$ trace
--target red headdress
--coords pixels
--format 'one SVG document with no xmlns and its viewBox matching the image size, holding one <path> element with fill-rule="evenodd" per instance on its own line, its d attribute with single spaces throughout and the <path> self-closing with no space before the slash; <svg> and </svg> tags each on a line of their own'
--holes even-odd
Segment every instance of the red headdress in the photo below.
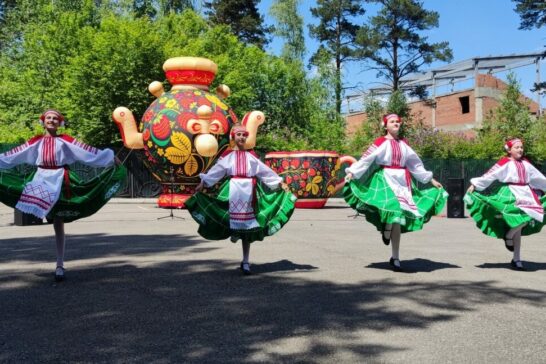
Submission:
<svg viewBox="0 0 546 364">
<path fill-rule="evenodd" d="M 511 151 L 510 150 L 516 142 L 519 142 L 523 144 L 523 141 L 519 138 L 514 138 L 507 140 L 504 146 L 505 151 L 507 152 Z"/>
<path fill-rule="evenodd" d="M 388 114 L 383 117 L 383 126 L 386 126 L 389 120 L 391 119 L 395 119 L 399 121 L 401 123 L 403 122 L 399 115 L 398 115 L 394 113 L 390 113 L 392 114 Z"/>
<path fill-rule="evenodd" d="M 63 115 L 58 111 L 54 109 L 48 109 L 41 114 L 39 118 L 40 119 L 40 123 L 43 127 L 45 119 L 48 113 L 49 114 L 54 114 L 58 117 L 60 124 L 61 127 L 65 125 L 65 119 Z"/>
<path fill-rule="evenodd" d="M 246 137 L 248 137 L 249 133 L 245 125 L 240 124 L 236 124 L 231 128 L 230 135 L 231 139 L 234 139 L 236 133 L 240 132 L 244 132 Z"/>
</svg>

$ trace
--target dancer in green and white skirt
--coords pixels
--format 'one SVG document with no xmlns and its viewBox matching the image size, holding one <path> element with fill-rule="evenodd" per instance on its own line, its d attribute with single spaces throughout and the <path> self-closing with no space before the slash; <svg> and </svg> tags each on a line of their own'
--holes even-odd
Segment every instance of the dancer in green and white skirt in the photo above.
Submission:
<svg viewBox="0 0 546 364">
<path fill-rule="evenodd" d="M 53 222 L 56 239 L 57 257 L 55 280 L 62 281 L 65 277 L 64 260 L 65 242 L 64 223 L 92 215 L 102 207 L 119 189 L 126 174 L 125 168 L 116 164 L 120 164 L 111 149 L 100 150 L 79 141 L 67 135 L 57 135 L 58 128 L 64 125 L 64 116 L 56 110 L 47 110 L 40 117 L 40 122 L 46 132 L 29 140 L 25 143 L 0 155 L 0 201 L 9 206 L 42 219 L 46 218 Z M 89 181 L 81 181 L 75 173 L 69 171 L 68 165 L 76 162 L 81 162 L 94 167 L 108 167 L 100 175 Z M 35 173 L 25 175 L 13 170 L 6 170 L 21 164 L 35 165 L 37 169 Z"/>
<path fill-rule="evenodd" d="M 425 169 L 419 157 L 404 139 L 399 138 L 399 133 L 402 123 L 401 118 L 395 114 L 388 114 L 383 119 L 383 126 L 386 131 L 386 135 L 375 140 L 363 155 L 359 161 L 346 168 L 346 178 L 348 182 L 344 188 L 344 198 L 351 207 L 364 215 L 367 221 L 373 224 L 381 234 L 383 242 L 388 246 L 392 241 L 392 255 L 389 262 L 394 271 L 401 271 L 399 252 L 401 234 L 422 229 L 424 223 L 428 222 L 432 215 L 440 213 L 446 203 L 447 193 L 439 182 L 432 178 L 433 174 Z M 374 162 L 381 167 L 367 179 L 363 184 L 357 180 L 371 167 Z M 419 190 L 413 182 L 412 177 L 423 183 L 431 182 L 435 188 Z"/>
<path fill-rule="evenodd" d="M 483 176 L 471 179 L 471 184 L 465 196 L 466 205 L 478 228 L 486 235 L 504 240 L 506 248 L 514 254 L 510 266 L 516 270 L 525 270 L 520 256 L 521 242 L 521 235 L 529 235 L 540 232 L 544 223 L 544 207 L 546 207 L 546 196 L 539 197 L 537 192 L 546 191 L 546 177 L 524 158 L 524 146 L 521 139 L 515 138 L 507 140 L 504 146 L 507 156 L 500 160 L 487 172 Z M 495 181 L 501 182 L 500 186 L 496 188 L 488 195 L 478 192 L 486 189 Z"/>
<path fill-rule="evenodd" d="M 200 174 L 201 182 L 196 188 L 197 193 L 184 203 L 194 219 L 200 225 L 198 233 L 206 239 L 217 240 L 230 238 L 233 243 L 241 239 L 243 248 L 243 259 L 240 265 L 242 272 L 246 275 L 251 274 L 249 259 L 250 243 L 254 241 L 261 241 L 267 236 L 274 234 L 287 223 L 295 207 L 295 196 L 291 193 L 278 175 L 261 161 L 254 152 L 245 150 L 245 144 L 248 132 L 243 125 L 234 125 L 230 134 L 235 144 L 234 150 L 228 150 L 206 174 Z M 220 188 L 218 195 L 212 196 L 201 192 L 205 186 L 211 187 L 226 176 L 230 178 Z"/>
</svg>

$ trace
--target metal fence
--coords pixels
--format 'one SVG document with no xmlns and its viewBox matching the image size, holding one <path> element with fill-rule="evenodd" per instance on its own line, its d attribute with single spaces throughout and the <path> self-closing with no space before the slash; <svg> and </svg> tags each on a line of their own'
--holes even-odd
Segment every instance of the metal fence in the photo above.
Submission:
<svg viewBox="0 0 546 364">
<path fill-rule="evenodd" d="M 445 185 L 450 178 L 460 178 L 464 180 L 465 186 L 469 186 L 470 179 L 482 175 L 497 162 L 494 160 L 464 160 L 424 159 L 423 162 L 427 170 L 431 170 L 438 181 Z M 544 174 L 546 172 L 546 162 L 534 165 Z"/>
</svg>

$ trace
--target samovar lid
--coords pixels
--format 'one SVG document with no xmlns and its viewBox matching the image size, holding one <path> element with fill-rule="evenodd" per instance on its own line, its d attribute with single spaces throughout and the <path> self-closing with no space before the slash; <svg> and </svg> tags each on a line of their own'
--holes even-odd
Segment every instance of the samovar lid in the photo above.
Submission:
<svg viewBox="0 0 546 364">
<path fill-rule="evenodd" d="M 206 87 L 208 89 L 213 81 L 218 67 L 216 63 L 208 59 L 199 57 L 175 57 L 169 59 L 163 64 L 163 68 L 168 81 L 174 86 L 182 85 Z"/>
</svg>

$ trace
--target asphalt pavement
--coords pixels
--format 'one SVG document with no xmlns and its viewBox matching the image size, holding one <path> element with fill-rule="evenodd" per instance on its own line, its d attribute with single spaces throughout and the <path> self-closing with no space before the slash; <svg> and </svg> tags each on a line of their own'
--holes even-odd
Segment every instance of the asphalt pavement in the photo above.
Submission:
<svg viewBox="0 0 546 364">
<path fill-rule="evenodd" d="M 389 270 L 390 247 L 384 246 L 376 229 L 338 200 L 332 200 L 323 210 L 296 210 L 290 222 L 277 234 L 251 246 L 252 276 L 244 277 L 237 268 L 241 258 L 241 244 L 205 240 L 196 234 L 197 226 L 186 210 L 174 210 L 174 217 L 145 200 L 113 200 L 94 216 L 67 224 L 66 282 L 54 283 L 55 245 L 52 225 L 14 227 L 12 209 L 0 206 L 0 363 L 74 362 L 79 363 L 310 363 L 544 363 L 546 355 L 546 230 L 522 240 L 522 259 L 529 271 L 519 272 L 508 269 L 511 256 L 501 241 L 482 235 L 470 218 L 456 219 L 435 216 L 422 231 L 402 235 L 401 260 L 406 272 L 398 273 Z"/>
</svg>

